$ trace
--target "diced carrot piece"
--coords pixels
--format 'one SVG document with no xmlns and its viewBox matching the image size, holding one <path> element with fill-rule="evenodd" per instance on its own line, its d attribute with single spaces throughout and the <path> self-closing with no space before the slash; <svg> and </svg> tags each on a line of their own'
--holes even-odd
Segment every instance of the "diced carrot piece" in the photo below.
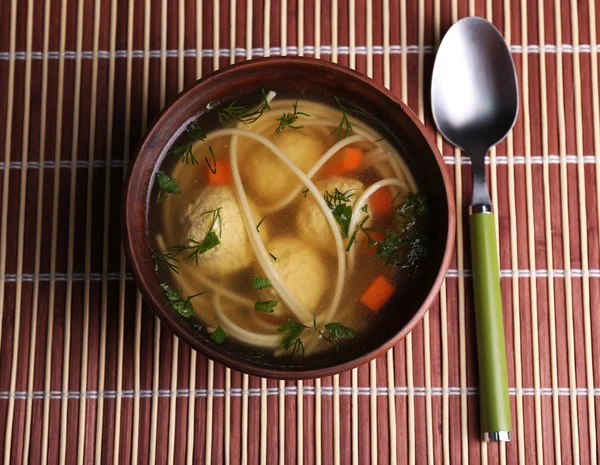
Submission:
<svg viewBox="0 0 600 465">
<path fill-rule="evenodd" d="M 361 302 L 376 314 L 381 309 L 392 296 L 395 290 L 395 286 L 387 280 L 384 276 L 380 275 L 373 281 L 369 287 L 361 297 Z"/>
<path fill-rule="evenodd" d="M 379 216 L 385 216 L 391 213 L 392 207 L 392 202 L 393 200 L 388 188 L 383 187 L 374 192 L 369 198 L 369 204 L 372 211 L 374 215 Z"/>
<path fill-rule="evenodd" d="M 209 185 L 219 185 L 230 184 L 232 181 L 231 167 L 229 161 L 225 160 L 219 160 L 215 162 L 216 169 L 214 173 L 208 165 L 205 166 L 205 174 L 207 181 Z"/>
<path fill-rule="evenodd" d="M 371 245 L 365 237 L 365 241 L 362 243 L 365 254 L 371 257 L 375 255 L 377 249 L 377 245 Z M 372 231 L 374 232 L 369 232 L 369 236 L 373 241 L 378 242 L 384 240 L 386 236 L 385 232 L 376 231 Z"/>
<path fill-rule="evenodd" d="M 337 153 L 332 156 L 325 164 L 323 167 L 323 171 L 327 174 L 343 174 L 352 172 L 359 168 L 364 157 L 364 154 L 362 149 L 355 147 L 345 147 Z"/>
</svg>

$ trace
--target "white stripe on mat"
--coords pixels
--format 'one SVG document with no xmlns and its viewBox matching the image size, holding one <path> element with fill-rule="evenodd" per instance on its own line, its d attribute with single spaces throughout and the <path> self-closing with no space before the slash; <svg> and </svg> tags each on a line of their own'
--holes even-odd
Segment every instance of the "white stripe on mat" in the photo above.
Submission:
<svg viewBox="0 0 600 465">
<path fill-rule="evenodd" d="M 245 395 L 252 397 L 284 395 L 294 396 L 299 395 L 313 396 L 318 393 L 327 396 L 339 395 L 346 396 L 356 395 L 363 396 L 388 396 L 388 387 L 380 386 L 373 388 L 367 386 L 355 388 L 348 386 L 341 386 L 337 388 L 330 386 L 323 386 L 319 389 L 312 386 L 304 386 L 300 389 L 294 385 L 288 385 L 284 389 L 274 388 L 250 388 L 246 390 L 240 388 L 224 389 L 198 389 L 191 391 L 187 389 L 179 389 L 175 391 L 164 389 L 155 391 L 151 390 L 124 390 L 120 391 L 108 390 L 102 392 L 91 390 L 83 393 L 78 391 L 47 391 L 17 391 L 13 392 L 5 391 L 0 391 L 0 401 L 13 397 L 18 400 L 23 400 L 28 398 L 39 399 L 60 399 L 64 398 L 73 399 L 87 398 L 94 399 L 102 397 L 106 399 L 124 398 L 181 397 L 241 397 Z M 392 393 L 396 396 L 406 396 L 410 394 L 421 396 L 431 395 L 436 396 L 448 395 L 452 396 L 467 395 L 471 396 L 478 395 L 478 387 L 469 387 L 462 389 L 458 387 L 450 387 L 446 389 L 439 387 L 415 387 L 411 389 L 405 386 L 395 386 Z M 541 387 L 540 389 L 528 388 L 517 389 L 509 387 L 509 393 L 512 397 L 516 395 L 531 396 L 537 395 L 548 396 L 556 395 L 561 396 L 600 396 L 600 388 L 589 389 L 585 388 L 572 389 L 565 387 L 554 389 L 550 387 Z"/>
<path fill-rule="evenodd" d="M 175 49 L 161 50 L 119 50 L 112 52 L 106 50 L 77 52 L 73 51 L 52 51 L 45 53 L 38 51 L 28 53 L 24 51 L 8 52 L 0 52 L 0 60 L 24 60 L 28 58 L 35 59 L 58 59 L 62 56 L 66 59 L 91 59 L 95 56 L 101 59 L 107 59 L 113 56 L 117 58 L 142 58 L 146 57 L 153 58 L 176 58 L 182 55 L 186 57 L 213 57 L 217 55 L 221 57 L 231 57 L 232 53 L 237 57 L 300 55 L 331 55 L 335 52 L 340 55 L 366 55 L 370 54 L 381 55 L 388 53 L 392 55 L 399 55 L 403 53 L 434 53 L 434 47 L 430 45 L 421 46 L 409 44 L 404 52 L 402 45 L 392 45 L 385 47 L 381 45 L 368 46 L 340 46 L 322 45 L 318 47 L 308 45 L 303 47 L 294 46 L 245 49 L 246 48 L 225 49 L 191 49 L 179 50 Z M 510 47 L 512 53 L 555 53 L 559 52 L 571 54 L 575 52 L 584 53 L 591 53 L 593 47 L 587 43 L 576 46 L 569 44 L 563 44 L 559 46 L 552 44 L 546 44 L 541 47 L 537 45 L 514 45 Z M 596 45 L 596 51 L 600 51 L 600 45 Z"/>
<path fill-rule="evenodd" d="M 568 276 L 575 278 L 587 277 L 594 278 L 600 278 L 600 269 L 590 269 L 586 271 L 579 269 L 569 269 L 571 270 L 557 269 L 552 270 L 542 269 L 533 270 L 525 269 L 514 270 L 508 269 L 502 269 L 500 273 L 501 278 L 510 278 L 514 277 L 525 278 L 530 278 L 532 275 L 538 278 L 564 278 Z M 10 282 L 21 281 L 82 281 L 86 280 L 95 281 L 101 281 L 103 277 L 102 273 L 98 272 L 93 272 L 89 274 L 81 273 L 64 274 L 66 273 L 56 273 L 52 275 L 48 273 L 42 273 L 38 275 L 30 274 L 6 274 L 0 277 L 0 281 Z M 472 277 L 472 271 L 467 269 L 463 270 L 449 269 L 447 272 L 447 278 L 468 277 Z M 130 273 L 121 274 L 117 272 L 111 272 L 106 275 L 108 281 L 118 281 L 123 277 L 127 280 L 134 279 Z"/>
<path fill-rule="evenodd" d="M 56 162 L 48 160 L 41 163 L 34 161 L 30 161 L 25 164 L 19 161 L 15 161 L 9 162 L 9 169 L 21 169 L 25 166 L 28 169 L 39 169 L 40 167 L 46 169 L 52 169 L 56 168 Z M 515 156 L 511 157 L 503 156 L 496 156 L 493 161 L 489 156 L 486 159 L 486 164 L 505 165 L 511 164 L 522 165 L 527 163 L 527 158 L 524 156 Z M 113 168 L 124 168 L 127 164 L 124 160 L 114 159 L 109 162 L 104 160 L 95 160 L 91 163 L 93 168 L 105 168 L 109 166 Z M 568 164 L 577 164 L 579 160 L 578 155 L 567 155 L 563 156 L 555 155 L 549 155 L 546 160 L 550 164 L 559 164 L 562 160 Z M 71 169 L 74 164 L 76 168 L 88 168 L 90 164 L 89 160 L 78 160 L 74 163 L 70 160 L 63 160 L 58 163 L 59 168 Z M 588 155 L 583 155 L 583 162 L 586 164 L 595 164 L 600 160 L 600 156 Z M 540 155 L 530 157 L 531 163 L 535 165 L 540 165 L 545 162 L 544 157 Z M 444 156 L 445 163 L 449 165 L 455 165 L 457 161 L 456 157 L 452 156 Z M 460 157 L 459 163 L 465 165 L 470 165 L 472 161 L 467 157 Z M 5 169 L 6 165 L 4 162 L 0 162 L 0 170 Z"/>
</svg>

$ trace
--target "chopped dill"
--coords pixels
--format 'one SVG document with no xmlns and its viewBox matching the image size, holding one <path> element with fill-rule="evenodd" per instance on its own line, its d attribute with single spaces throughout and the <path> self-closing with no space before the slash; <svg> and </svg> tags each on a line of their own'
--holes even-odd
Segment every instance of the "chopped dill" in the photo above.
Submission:
<svg viewBox="0 0 600 465">
<path fill-rule="evenodd" d="M 168 155 L 173 155 L 179 157 L 183 163 L 188 164 L 191 162 L 192 165 L 196 165 L 198 162 L 194 155 L 192 150 L 193 144 L 189 143 L 184 145 L 178 145 L 174 146 L 169 150 Z"/>
<path fill-rule="evenodd" d="M 368 204 L 366 204 L 359 210 L 365 213 L 368 213 Z"/>
<path fill-rule="evenodd" d="M 151 252 L 154 266 L 154 270 L 157 272 L 161 269 L 166 272 L 170 274 L 173 272 L 179 275 L 179 267 L 171 262 L 172 261 L 178 262 L 177 255 L 171 252 L 162 253 L 156 251 L 151 248 L 150 250 Z"/>
<path fill-rule="evenodd" d="M 223 126 L 234 120 L 240 120 L 247 111 L 247 108 L 244 106 L 239 106 L 235 105 L 236 102 L 234 101 L 224 108 L 218 110 L 218 116 L 220 124 Z"/>
<path fill-rule="evenodd" d="M 347 252 L 349 252 L 356 239 L 357 235 L 360 230 L 364 230 L 364 225 L 369 218 L 369 214 L 365 217 L 364 217 L 360 224 L 357 225 L 349 241 L 345 250 Z"/>
<path fill-rule="evenodd" d="M 209 151 L 212 157 L 212 166 L 211 164 L 207 157 L 205 155 L 205 160 L 208 166 L 208 167 L 212 174 L 216 174 L 217 167 L 216 158 L 213 151 L 212 146 L 209 146 Z"/>
<path fill-rule="evenodd" d="M 248 111 L 247 107 L 235 104 L 235 101 L 228 105 L 228 106 L 217 111 L 220 124 L 224 126 L 235 120 L 242 122 L 244 124 L 251 124 L 257 121 L 262 116 L 265 111 L 270 111 L 270 107 L 267 98 L 267 96 L 264 89 L 261 90 L 262 101 L 260 105 L 255 111 L 251 112 Z"/>
<path fill-rule="evenodd" d="M 346 248 L 347 253 L 355 242 L 358 231 L 364 231 L 368 245 L 376 248 L 376 256 L 383 259 L 386 265 L 393 265 L 405 270 L 416 272 L 420 260 L 428 255 L 427 240 L 427 198 L 421 193 L 409 192 L 404 199 L 393 207 L 394 223 L 392 227 L 382 228 L 363 228 L 369 217 L 368 214 L 356 228 Z M 385 236 L 382 240 L 376 241 L 370 236 L 370 232 L 382 232 Z M 398 196 L 395 196 L 393 203 L 397 200 Z"/>
<path fill-rule="evenodd" d="M 193 121 L 195 122 L 190 123 L 186 129 L 186 133 L 196 141 L 202 141 L 206 139 L 206 132 L 202 129 L 197 121 Z"/>
<path fill-rule="evenodd" d="M 383 136 L 382 137 L 372 142 L 375 143 L 376 143 L 380 142 L 387 139 L 385 138 L 387 137 Z"/>
<path fill-rule="evenodd" d="M 305 199 L 309 191 L 309 188 L 306 188 L 306 189 L 302 191 L 303 197 L 304 195 Z"/>
<path fill-rule="evenodd" d="M 286 128 L 296 129 L 300 129 L 304 127 L 303 125 L 295 126 L 294 125 L 299 116 L 311 117 L 311 115 L 306 113 L 297 111 L 297 107 L 298 101 L 293 104 L 293 113 L 283 113 L 282 116 L 276 119 L 279 123 L 279 126 L 276 128 L 275 133 L 280 133 L 280 131 Z"/>
<path fill-rule="evenodd" d="M 167 199 L 169 195 L 175 195 L 181 193 L 176 179 L 172 178 L 167 175 L 162 171 L 158 171 L 156 175 L 156 181 L 159 187 L 159 191 L 157 199 L 157 205 L 163 202 Z"/>
<path fill-rule="evenodd" d="M 259 234 L 260 232 L 260 230 L 259 229 L 266 217 L 266 215 L 264 215 L 262 219 L 260 221 L 256 226 L 256 230 Z"/>
<path fill-rule="evenodd" d="M 352 126 L 348 118 L 352 114 L 359 114 L 364 116 L 368 116 L 363 112 L 355 108 L 351 109 L 343 105 L 339 98 L 335 97 L 336 103 L 342 114 L 341 120 L 337 127 L 329 135 L 335 135 L 338 140 L 349 136 L 354 133 Z"/>
<path fill-rule="evenodd" d="M 186 260 L 195 260 L 197 266 L 199 255 L 203 254 L 220 244 L 220 238 L 222 234 L 223 222 L 221 215 L 221 207 L 214 210 L 206 212 L 202 215 L 213 214 L 212 223 L 210 228 L 203 239 L 200 242 L 191 238 L 188 239 L 189 243 L 188 245 L 182 245 L 171 247 L 171 249 L 177 257 L 181 253 L 187 253 Z M 215 230 L 218 225 L 218 232 Z"/>
<path fill-rule="evenodd" d="M 173 145 L 166 155 L 170 156 L 173 155 L 179 157 L 183 163 L 188 164 L 196 165 L 198 162 L 193 153 L 193 144 L 197 141 L 202 141 L 206 139 L 206 134 L 197 121 L 190 123 L 186 129 L 186 133 L 192 140 L 186 144 L 180 145 Z"/>
<path fill-rule="evenodd" d="M 349 227 L 352 214 L 352 207 L 346 203 L 348 203 L 356 190 L 352 189 L 341 193 L 336 187 L 331 195 L 327 190 L 325 193 L 324 198 L 327 205 L 330 209 L 336 221 L 340 226 L 343 237 L 348 237 Z"/>
<path fill-rule="evenodd" d="M 271 253 L 269 253 L 269 254 L 275 263 L 276 261 L 277 263 L 277 257 Z"/>
</svg>

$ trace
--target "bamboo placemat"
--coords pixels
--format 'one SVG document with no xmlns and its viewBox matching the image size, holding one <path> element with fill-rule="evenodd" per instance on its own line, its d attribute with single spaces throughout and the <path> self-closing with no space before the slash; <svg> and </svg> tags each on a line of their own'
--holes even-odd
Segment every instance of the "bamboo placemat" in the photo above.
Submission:
<svg viewBox="0 0 600 465">
<path fill-rule="evenodd" d="M 0 186 L 2 202 L 0 236 L 0 456 L 4 464 L 105 463 L 305 463 L 309 464 L 464 463 L 598 463 L 600 400 L 600 250 L 600 126 L 597 31 L 599 19 L 594 0 L 448 1 L 434 0 L 228 0 L 0 0 Z M 476 357 L 465 206 L 470 196 L 470 165 L 467 159 L 436 136 L 455 184 L 458 218 L 456 253 L 436 304 L 406 340 L 378 360 L 340 376 L 294 383 L 260 379 L 233 372 L 191 351 L 158 322 L 137 293 L 122 254 L 119 232 L 120 189 L 132 151 L 148 123 L 183 88 L 216 68 L 257 56 L 299 54 L 335 61 L 373 77 L 405 100 L 433 132 L 427 91 L 436 45 L 450 23 L 469 14 L 492 19 L 511 46 L 520 82 L 521 111 L 513 133 L 489 155 L 489 171 L 499 230 L 502 285 L 514 430 L 511 444 L 485 444 L 479 441 Z"/>
</svg>

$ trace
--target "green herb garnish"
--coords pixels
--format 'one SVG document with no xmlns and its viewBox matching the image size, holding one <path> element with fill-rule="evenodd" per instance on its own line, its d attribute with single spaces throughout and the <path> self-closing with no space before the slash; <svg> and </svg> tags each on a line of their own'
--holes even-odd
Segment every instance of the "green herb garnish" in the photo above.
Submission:
<svg viewBox="0 0 600 465">
<path fill-rule="evenodd" d="M 368 214 L 361 222 L 361 223 L 356 226 L 355 230 L 350 238 L 350 239 L 345 250 L 347 252 L 349 252 L 356 239 L 358 232 L 361 230 L 365 231 L 364 225 L 369 218 Z"/>
<path fill-rule="evenodd" d="M 165 293 L 170 302 L 176 302 L 181 298 L 182 294 L 183 291 L 179 289 L 173 288 L 172 288 L 166 283 L 161 283 L 160 286 L 163 290 Z"/>
<path fill-rule="evenodd" d="M 343 325 L 343 324 L 334 322 L 325 324 L 323 330 L 319 330 L 317 326 L 317 316 L 315 312 L 313 315 L 313 328 L 322 338 L 331 344 L 337 349 L 340 341 L 354 337 L 356 333 L 354 329 Z"/>
<path fill-rule="evenodd" d="M 421 258 L 426 257 L 428 252 L 424 223 L 427 217 L 427 201 L 425 196 L 420 193 L 409 192 L 403 200 L 393 208 L 394 221 L 400 231 L 387 230 L 385 239 L 377 243 L 376 255 L 385 260 L 385 264 L 398 266 L 404 269 L 414 269 Z"/>
<path fill-rule="evenodd" d="M 271 253 L 269 253 L 269 254 L 275 263 L 276 261 L 277 263 L 277 257 L 275 256 Z"/>
<path fill-rule="evenodd" d="M 368 214 L 356 228 L 346 248 L 347 253 L 353 244 L 359 231 L 363 231 L 366 236 L 366 240 L 371 247 L 376 247 L 376 255 L 384 260 L 384 264 L 397 266 L 404 270 L 415 270 L 421 258 L 426 257 L 428 253 L 426 232 L 427 226 L 427 198 L 421 193 L 409 192 L 402 201 L 393 207 L 393 213 L 394 223 L 392 227 L 384 228 L 365 228 L 364 225 L 369 217 Z M 369 233 L 380 232 L 385 234 L 384 239 L 377 241 L 373 240 Z M 398 196 L 392 201 L 395 202 Z"/>
<path fill-rule="evenodd" d="M 303 331 L 308 327 L 300 322 L 288 321 L 276 329 L 280 333 L 284 332 L 286 333 L 283 337 L 281 342 L 286 352 L 291 350 L 290 354 L 294 356 L 298 355 L 302 350 L 302 355 L 304 355 L 305 349 L 300 337 Z"/>
<path fill-rule="evenodd" d="M 274 311 L 274 307 L 278 304 L 278 300 L 271 300 L 269 301 L 259 301 L 255 302 L 255 311 L 259 312 L 268 313 L 273 313 Z"/>
<path fill-rule="evenodd" d="M 176 258 L 176 254 L 170 252 L 164 253 L 158 252 L 152 249 L 150 249 L 152 256 L 154 266 L 154 270 L 157 272 L 161 269 L 171 274 L 173 272 L 179 275 L 179 269 L 177 265 L 170 262 L 173 261 L 180 261 Z"/>
<path fill-rule="evenodd" d="M 342 114 L 342 119 L 338 125 L 330 134 L 331 136 L 335 134 L 337 139 L 341 139 L 349 136 L 354 133 L 352 126 L 348 118 L 352 113 L 367 116 L 365 113 L 355 108 L 351 109 L 343 105 L 341 101 L 335 96 L 335 100 Z"/>
<path fill-rule="evenodd" d="M 343 237 L 348 237 L 349 227 L 352 214 L 352 206 L 347 205 L 354 193 L 354 189 L 352 189 L 342 193 L 336 187 L 332 195 L 326 190 L 324 197 L 325 201 L 330 209 L 337 223 L 340 225 Z"/>
<path fill-rule="evenodd" d="M 157 205 L 163 202 L 167 199 L 169 195 L 175 195 L 181 193 L 176 179 L 172 178 L 167 175 L 162 171 L 158 171 L 156 175 L 156 181 L 159 187 L 159 193 L 157 199 Z"/>
<path fill-rule="evenodd" d="M 223 221 L 221 215 L 221 207 L 214 210 L 206 212 L 202 215 L 213 214 L 212 222 L 211 226 L 203 239 L 200 241 L 190 238 L 188 239 L 189 243 L 188 245 L 182 245 L 171 247 L 176 256 L 180 253 L 187 252 L 186 260 L 195 260 L 198 265 L 198 257 L 220 244 L 220 238 L 222 235 Z M 217 227 L 218 225 L 218 233 L 216 232 Z"/>
<path fill-rule="evenodd" d="M 219 325 L 215 331 L 210 336 L 212 341 L 219 345 L 223 343 L 227 337 L 227 336 L 223 329 Z"/>
<path fill-rule="evenodd" d="M 256 290 L 261 290 L 271 286 L 271 285 L 270 281 L 266 278 L 261 276 L 257 276 L 259 277 L 254 278 L 252 282 L 252 287 Z"/>
<path fill-rule="evenodd" d="M 174 309 L 181 315 L 185 317 L 191 317 L 194 313 L 194 309 L 191 300 L 195 297 L 206 294 L 206 292 L 202 292 L 188 297 L 184 301 L 180 301 L 172 302 Z"/>
<path fill-rule="evenodd" d="M 303 125 L 295 126 L 294 125 L 299 116 L 304 116 L 308 117 L 312 116 L 306 113 L 297 111 L 297 106 L 298 100 L 293 105 L 293 113 L 283 113 L 281 117 L 280 117 L 275 120 L 279 121 L 279 126 L 276 128 L 275 133 L 280 133 L 280 131 L 286 128 L 296 129 L 300 129 L 304 127 Z"/>
<path fill-rule="evenodd" d="M 186 129 L 186 134 L 192 138 L 192 141 L 183 145 L 175 145 L 168 151 L 167 155 L 174 155 L 180 157 L 182 162 L 187 164 L 191 162 L 192 166 L 198 163 L 192 151 L 193 145 L 196 141 L 202 141 L 206 139 L 206 133 L 195 120 Z"/>
<path fill-rule="evenodd" d="M 340 323 L 332 322 L 334 323 L 328 323 L 324 325 L 325 329 L 333 340 L 342 340 L 351 338 L 355 336 L 355 331 L 353 328 L 345 326 Z"/>
<path fill-rule="evenodd" d="M 212 157 L 212 165 L 207 156 L 205 156 L 205 160 L 208 166 L 208 167 L 212 174 L 216 174 L 217 166 L 216 162 L 216 158 L 213 151 L 212 146 L 209 146 L 209 150 L 210 154 Z"/>
<path fill-rule="evenodd" d="M 368 204 L 365 204 L 360 210 L 365 213 L 368 213 Z"/>
<path fill-rule="evenodd" d="M 168 155 L 172 155 L 180 157 L 183 163 L 187 164 L 191 161 L 191 165 L 196 165 L 198 162 L 194 155 L 192 150 L 193 144 L 192 143 L 184 145 L 178 145 L 174 146 L 169 150 Z"/>
<path fill-rule="evenodd" d="M 305 199 L 309 191 L 309 188 L 306 188 L 306 189 L 302 191 L 303 197 L 304 195 Z"/>
<path fill-rule="evenodd" d="M 256 226 L 256 231 L 260 233 L 259 229 L 266 217 L 266 215 L 265 215 Z"/>
<path fill-rule="evenodd" d="M 387 139 L 385 138 L 387 137 L 383 136 L 382 137 L 372 142 L 375 143 L 376 143 L 380 142 Z"/>
<path fill-rule="evenodd" d="M 247 107 L 243 106 L 235 105 L 235 101 L 226 107 L 218 110 L 218 116 L 220 124 L 224 126 L 234 120 L 240 121 L 245 124 L 251 124 L 257 121 L 265 111 L 269 111 L 270 107 L 264 89 L 261 89 L 262 101 L 258 109 L 249 113 Z"/>
<path fill-rule="evenodd" d="M 161 283 L 160 287 L 164 292 L 166 296 L 175 310 L 181 315 L 185 317 L 191 317 L 194 313 L 194 308 L 190 300 L 198 296 L 205 294 L 207 292 L 203 292 L 187 297 L 184 301 L 180 300 L 182 296 L 183 291 L 179 289 L 173 288 L 166 283 Z"/>
</svg>

